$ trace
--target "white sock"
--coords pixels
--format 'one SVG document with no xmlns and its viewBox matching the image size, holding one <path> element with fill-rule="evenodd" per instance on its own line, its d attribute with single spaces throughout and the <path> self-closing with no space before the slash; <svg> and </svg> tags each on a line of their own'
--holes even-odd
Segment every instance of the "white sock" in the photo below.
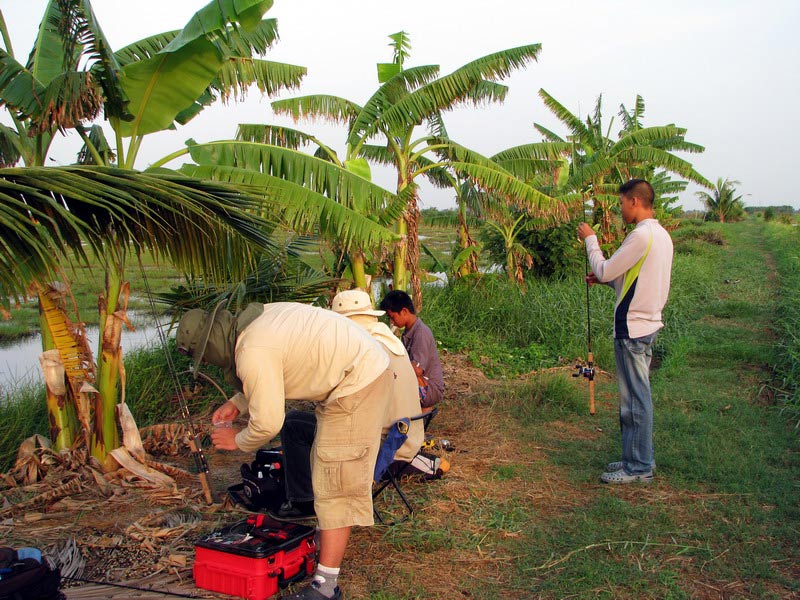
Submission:
<svg viewBox="0 0 800 600">
<path fill-rule="evenodd" d="M 315 586 L 321 594 L 329 598 L 333 597 L 337 584 L 340 568 L 334 568 L 325 566 L 320 563 L 317 567 L 313 580 L 317 585 Z"/>
</svg>

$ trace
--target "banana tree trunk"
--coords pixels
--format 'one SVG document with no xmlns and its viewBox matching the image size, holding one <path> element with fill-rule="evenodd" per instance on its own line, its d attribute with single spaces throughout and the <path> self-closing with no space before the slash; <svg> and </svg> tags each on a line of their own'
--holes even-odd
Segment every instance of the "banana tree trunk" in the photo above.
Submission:
<svg viewBox="0 0 800 600">
<path fill-rule="evenodd" d="M 459 224 L 458 231 L 459 247 L 464 250 L 476 244 L 470 235 L 467 223 L 466 206 L 464 202 L 460 200 L 459 205 Z M 464 277 L 473 273 L 477 273 L 478 269 L 477 256 L 472 253 L 469 258 L 460 265 L 457 274 L 458 277 Z"/>
<path fill-rule="evenodd" d="M 55 451 L 60 451 L 68 449 L 73 445 L 77 423 L 75 412 L 67 396 L 69 389 L 64 383 L 63 364 L 58 358 L 59 370 L 55 364 L 51 364 L 50 368 L 56 369 L 61 375 L 61 386 L 54 386 L 48 382 L 48 375 L 45 371 L 46 402 L 48 413 L 49 438 Z M 40 311 L 39 323 L 42 342 L 43 356 L 50 351 L 57 352 L 55 342 L 42 309 L 42 301 L 41 292 L 38 291 Z"/>
<path fill-rule="evenodd" d="M 366 290 L 368 291 L 366 278 L 365 263 L 365 257 L 362 251 L 358 250 L 353 252 L 351 255 L 351 269 L 355 287 Z"/>
<path fill-rule="evenodd" d="M 407 271 L 406 267 L 407 247 L 407 237 L 408 231 L 406 219 L 402 215 L 397 224 L 397 232 L 400 238 L 395 249 L 393 272 L 393 289 L 405 290 L 407 286 Z"/>
<path fill-rule="evenodd" d="M 513 249 L 513 244 L 510 244 L 507 239 L 505 251 L 506 253 L 506 269 L 507 275 L 510 281 L 516 281 L 516 267 Z"/>
<path fill-rule="evenodd" d="M 420 215 L 417 202 L 416 190 L 410 196 L 405 210 L 398 222 L 398 233 L 401 239 L 395 251 L 393 282 L 394 289 L 405 291 L 411 284 L 411 296 L 417 311 L 421 310 L 422 304 L 421 284 L 419 272 L 419 250 L 418 227 Z M 411 174 L 401 170 L 399 177 L 397 195 L 401 194 L 412 183 Z"/>
<path fill-rule="evenodd" d="M 408 221 L 406 217 L 406 213 L 408 206 L 398 220 L 397 225 L 397 232 L 400 239 L 395 248 L 393 271 L 393 289 L 405 291 L 408 283 L 407 262 L 408 240 Z M 397 192 L 398 196 L 409 184 L 409 180 L 404 171 L 398 166 L 398 179 Z"/>
<path fill-rule="evenodd" d="M 119 446 L 119 435 L 117 426 L 116 407 L 121 378 L 124 387 L 124 367 L 120 341 L 123 323 L 129 324 L 126 314 L 130 290 L 128 282 L 122 280 L 123 267 L 120 261 L 115 268 L 106 270 L 106 295 L 100 299 L 99 305 L 101 334 L 98 353 L 97 386 L 98 391 L 94 413 L 95 421 L 93 430 L 92 455 L 104 462 L 107 453 Z"/>
</svg>

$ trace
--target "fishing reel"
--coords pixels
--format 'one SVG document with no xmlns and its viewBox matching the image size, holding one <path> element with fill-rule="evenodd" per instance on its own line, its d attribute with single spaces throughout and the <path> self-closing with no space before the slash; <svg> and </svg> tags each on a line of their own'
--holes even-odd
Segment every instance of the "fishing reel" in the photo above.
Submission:
<svg viewBox="0 0 800 600">
<path fill-rule="evenodd" d="M 573 377 L 586 377 L 590 382 L 594 380 L 595 373 L 595 369 L 593 365 L 586 366 L 581 364 L 577 364 L 574 368 L 578 371 L 572 374 Z"/>
</svg>

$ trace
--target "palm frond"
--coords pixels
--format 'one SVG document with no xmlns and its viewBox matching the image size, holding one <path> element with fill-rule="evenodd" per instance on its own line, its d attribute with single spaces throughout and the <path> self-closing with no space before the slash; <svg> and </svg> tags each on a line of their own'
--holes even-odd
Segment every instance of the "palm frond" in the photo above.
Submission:
<svg viewBox="0 0 800 600">
<path fill-rule="evenodd" d="M 342 204 L 355 207 L 365 214 L 377 213 L 394 201 L 394 194 L 375 184 L 333 163 L 287 148 L 271 145 L 232 141 L 219 141 L 205 144 L 194 144 L 189 147 L 191 156 L 197 164 L 233 167 L 256 173 L 262 173 L 286 180 L 338 201 Z"/>
<path fill-rule="evenodd" d="M 427 65 L 403 70 L 398 72 L 378 88 L 359 111 L 351 123 L 348 138 L 348 142 L 352 147 L 362 143 L 378 130 L 382 116 L 390 107 L 408 97 L 408 95 L 421 86 L 435 80 L 439 72 L 439 65 Z"/>
<path fill-rule="evenodd" d="M 271 47 L 279 40 L 277 19 L 262 19 L 255 28 L 249 30 L 237 27 L 228 27 L 225 40 L 228 46 L 227 53 L 231 56 L 264 56 Z"/>
<path fill-rule="evenodd" d="M 700 185 L 710 188 L 712 185 L 706 178 L 695 170 L 691 163 L 665 151 L 651 147 L 634 147 L 626 151 L 627 158 L 642 164 L 647 164 L 659 167 L 676 174 Z"/>
<path fill-rule="evenodd" d="M 40 108 L 31 117 L 30 132 L 34 135 L 58 130 L 63 132 L 67 129 L 72 129 L 87 121 L 93 121 L 99 114 L 103 106 L 104 99 L 94 81 L 90 72 L 81 72 L 69 71 L 55 77 L 46 87 Z"/>
<path fill-rule="evenodd" d="M 322 144 L 312 135 L 296 129 L 276 125 L 256 124 L 239 124 L 237 128 L 236 140 L 260 144 L 265 144 L 279 146 L 296 150 L 301 147 L 311 144 L 322 146 Z"/>
<path fill-rule="evenodd" d="M 672 125 L 641 128 L 630 132 L 623 136 L 613 146 L 612 152 L 621 149 L 639 145 L 653 145 L 664 142 L 666 140 L 675 141 L 682 140 L 686 133 L 686 129 Z"/>
<path fill-rule="evenodd" d="M 562 142 L 558 143 L 550 142 L 539 142 L 516 146 L 504 150 L 492 156 L 491 160 L 499 163 L 509 160 L 543 160 L 558 161 L 569 153 L 573 146 L 568 142 Z"/>
<path fill-rule="evenodd" d="M 463 176 L 468 178 L 483 190 L 502 199 L 504 203 L 518 208 L 527 212 L 532 216 L 547 217 L 560 220 L 566 217 L 566 207 L 553 199 L 521 181 L 506 171 L 498 168 L 493 168 L 484 164 L 453 162 L 450 167 Z"/>
<path fill-rule="evenodd" d="M 174 121 L 179 124 L 184 125 L 188 123 L 204 109 L 214 103 L 217 99 L 216 95 L 212 93 L 212 88 L 209 86 L 188 106 L 175 115 Z M 174 124 L 167 127 L 170 129 L 175 129 Z"/>
<path fill-rule="evenodd" d="M 445 165 L 435 166 L 436 163 L 424 156 L 418 156 L 416 162 L 419 170 L 424 170 L 424 175 L 428 181 L 438 188 L 443 189 L 452 188 L 456 185 L 456 181 Z M 412 176 L 413 178 L 416 174 L 416 171 Z"/>
<path fill-rule="evenodd" d="M 250 302 L 274 302 L 289 301 L 307 303 L 315 303 L 334 286 L 338 281 L 311 267 L 291 251 L 292 239 L 284 247 L 262 255 L 259 259 L 255 269 L 241 279 L 230 278 L 224 281 L 213 281 L 189 278 L 189 283 L 172 288 L 169 292 L 157 294 L 157 300 L 178 311 L 212 306 L 225 298 L 229 299 L 228 307 L 233 311 L 243 308 Z"/>
<path fill-rule="evenodd" d="M 103 167 L 0 168 L 0 194 L 3 200 L 0 221 L 3 243 L 1 255 L 3 284 L 15 279 L 13 265 L 24 265 L 15 290 L 30 276 L 55 268 L 60 257 L 73 250 L 80 258 L 90 253 L 102 262 L 106 259 L 105 245 L 111 243 L 137 252 L 143 249 L 162 251 L 177 265 L 189 272 L 208 272 L 218 275 L 248 264 L 246 243 L 262 246 L 270 244 L 265 232 L 274 226 L 268 218 L 257 216 L 261 198 L 219 183 L 198 181 L 173 172 L 146 173 Z M 243 261 L 225 265 L 228 260 Z"/>
<path fill-rule="evenodd" d="M 194 14 L 183 28 L 164 50 L 173 52 L 202 38 L 215 41 L 219 52 L 223 54 L 234 44 L 231 35 L 235 35 L 236 28 L 228 26 L 238 23 L 246 31 L 253 31 L 257 29 L 262 21 L 263 14 L 273 5 L 272 0 L 236 0 L 236 2 L 220 2 L 212 0 Z"/>
<path fill-rule="evenodd" d="M 431 136 L 445 138 L 449 137 L 442 113 L 439 111 L 427 118 L 429 132 Z"/>
<path fill-rule="evenodd" d="M 644 117 L 645 106 L 644 99 L 637 93 L 633 110 L 629 112 L 622 103 L 620 107 L 619 115 L 622 119 L 623 123 L 623 132 L 631 132 L 641 128 Z"/>
<path fill-rule="evenodd" d="M 22 157 L 22 150 L 19 133 L 5 125 L 0 123 L 0 168 L 4 168 L 12 166 L 19 162 Z"/>
<path fill-rule="evenodd" d="M 544 141 L 549 142 L 568 143 L 560 136 L 554 132 L 538 123 L 534 123 L 534 127 L 543 137 Z"/>
<path fill-rule="evenodd" d="M 541 50 L 541 44 L 531 44 L 504 50 L 490 54 L 469 62 L 452 73 L 454 75 L 461 74 L 482 79 L 500 80 L 507 77 L 516 70 L 524 68 L 534 61 L 538 60 L 538 56 Z"/>
<path fill-rule="evenodd" d="M 542 99 L 545 105 L 570 131 L 572 135 L 580 139 L 588 138 L 589 131 L 582 121 L 547 92 L 543 88 L 539 90 L 539 95 Z"/>
<path fill-rule="evenodd" d="M 378 209 L 368 217 L 313 190 L 271 175 L 241 168 L 215 165 L 184 165 L 180 170 L 194 177 L 232 183 L 249 191 L 260 190 L 262 201 L 261 211 L 268 213 L 277 210 L 283 220 L 291 229 L 300 233 L 309 233 L 318 231 L 327 237 L 335 239 L 345 246 L 355 242 L 363 246 L 374 246 L 395 241 L 396 235 L 379 223 L 392 223 L 402 211 L 401 201 L 396 200 L 382 211 Z"/>
<path fill-rule="evenodd" d="M 101 126 L 97 125 L 92 125 L 87 136 L 89 143 L 105 160 L 104 165 L 110 164 L 116 157 L 114 150 L 109 143 Z M 97 164 L 93 155 L 85 143 L 78 154 L 77 163 L 83 165 Z"/>
<path fill-rule="evenodd" d="M 319 119 L 338 124 L 348 124 L 361 110 L 360 106 L 344 98 L 330 95 L 317 94 L 275 101 L 271 103 L 272 108 L 275 113 L 290 116 L 294 121 Z"/>
<path fill-rule="evenodd" d="M 496 162 L 497 164 L 524 182 L 531 184 L 538 176 L 550 174 L 561 166 L 561 160 L 535 159 L 518 159 L 500 160 Z"/>
<path fill-rule="evenodd" d="M 467 64 L 447 75 L 434 80 L 395 103 L 380 115 L 373 115 L 371 124 L 359 123 L 359 129 L 354 128 L 352 135 L 368 138 L 375 134 L 379 129 L 388 130 L 404 129 L 419 123 L 439 111 L 453 108 L 466 101 L 479 102 L 489 101 L 498 99 L 497 94 L 500 88 L 488 86 L 484 81 L 504 78 L 516 69 L 524 67 L 530 62 L 536 60 L 541 48 L 540 43 L 505 50 L 482 57 Z M 491 95 L 483 95 L 491 90 Z"/>
<path fill-rule="evenodd" d="M 121 81 L 121 66 L 118 62 L 92 10 L 89 2 L 85 0 L 66 0 L 63 4 L 70 5 L 75 14 L 70 18 L 84 55 L 91 65 L 92 76 L 103 92 L 105 118 L 119 118 L 127 121 L 131 116 L 128 112 L 129 101 Z"/>
<path fill-rule="evenodd" d="M 12 56 L 0 48 L 0 106 L 6 106 L 23 120 L 31 118 L 41 108 L 41 99 L 45 94 L 45 86 L 35 78 L 31 72 L 15 60 Z"/>
<path fill-rule="evenodd" d="M 301 81 L 307 73 L 306 67 L 246 57 L 232 56 L 224 62 L 211 87 L 219 92 L 223 101 L 233 98 L 242 100 L 246 94 L 247 88 L 254 84 L 263 94 L 272 95 L 283 89 L 294 89 L 300 86 Z"/>
<path fill-rule="evenodd" d="M 481 80 L 464 97 L 463 102 L 470 104 L 476 107 L 492 103 L 504 101 L 508 92 L 508 87 L 502 84 L 493 81 Z"/>
<path fill-rule="evenodd" d="M 120 66 L 125 66 L 132 63 L 152 58 L 166 47 L 178 34 L 181 30 L 173 30 L 152 35 L 132 43 L 116 51 L 114 55 Z"/>
<path fill-rule="evenodd" d="M 393 62 L 402 67 L 404 62 L 410 55 L 411 46 L 409 34 L 403 31 L 401 31 L 389 36 L 392 41 L 391 45 L 394 49 Z"/>
<path fill-rule="evenodd" d="M 443 260 L 436 256 L 434 252 L 423 243 L 420 243 L 420 248 L 424 254 L 428 256 L 432 260 L 432 264 L 429 270 L 435 272 L 448 272 L 448 267 Z"/>
<path fill-rule="evenodd" d="M 364 144 L 360 150 L 360 155 L 372 162 L 384 165 L 393 165 L 394 161 L 393 156 L 386 146 Z"/>
</svg>

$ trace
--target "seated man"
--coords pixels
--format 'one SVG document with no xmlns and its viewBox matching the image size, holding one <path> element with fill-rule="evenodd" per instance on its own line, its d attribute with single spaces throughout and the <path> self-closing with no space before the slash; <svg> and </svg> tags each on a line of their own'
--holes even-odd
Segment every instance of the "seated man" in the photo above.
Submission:
<svg viewBox="0 0 800 600">
<path fill-rule="evenodd" d="M 385 313 L 373 309 L 369 294 L 358 289 L 340 292 L 333 300 L 331 309 L 355 322 L 380 343 L 390 361 L 389 366 L 394 376 L 388 414 L 383 427 L 384 434 L 392 423 L 401 418 L 414 416 L 420 413 L 420 407 L 418 402 L 417 379 L 403 344 L 378 317 Z M 282 519 L 297 519 L 313 515 L 313 496 L 310 473 L 310 450 L 315 437 L 316 421 L 314 414 L 303 411 L 289 411 L 286 416 L 281 434 L 286 469 L 285 479 L 287 502 L 281 507 L 276 516 Z M 424 438 L 424 427 L 421 419 L 411 423 L 406 441 L 395 454 L 395 459 L 407 462 L 412 460 L 419 450 Z"/>
<path fill-rule="evenodd" d="M 381 302 L 379 308 L 387 313 L 393 325 L 399 328 L 403 328 L 402 341 L 407 351 L 416 374 L 420 380 L 420 403 L 423 408 L 430 409 L 444 397 L 444 379 L 437 346 L 433 335 L 429 327 L 417 316 L 413 302 L 406 292 L 399 290 L 393 290 L 388 292 Z"/>
<path fill-rule="evenodd" d="M 352 321 L 330 311 L 296 303 L 286 303 L 252 304 L 236 316 L 218 306 L 213 312 L 196 309 L 188 311 L 180 320 L 176 339 L 179 350 L 195 358 L 195 368 L 203 361 L 219 366 L 240 391 L 212 414 L 212 423 L 233 421 L 240 413 L 249 412 L 248 426 L 241 431 L 231 428 L 215 428 L 211 437 L 216 449 L 254 451 L 276 436 L 283 425 L 286 399 L 305 400 L 315 402 L 317 430 L 311 454 L 311 470 L 315 510 L 319 520 L 320 534 L 319 564 L 311 584 L 289 598 L 296 600 L 323 600 L 343 597 L 336 582 L 353 525 L 369 526 L 374 523 L 372 500 L 372 477 L 391 394 L 393 377 L 384 348 Z"/>
</svg>

